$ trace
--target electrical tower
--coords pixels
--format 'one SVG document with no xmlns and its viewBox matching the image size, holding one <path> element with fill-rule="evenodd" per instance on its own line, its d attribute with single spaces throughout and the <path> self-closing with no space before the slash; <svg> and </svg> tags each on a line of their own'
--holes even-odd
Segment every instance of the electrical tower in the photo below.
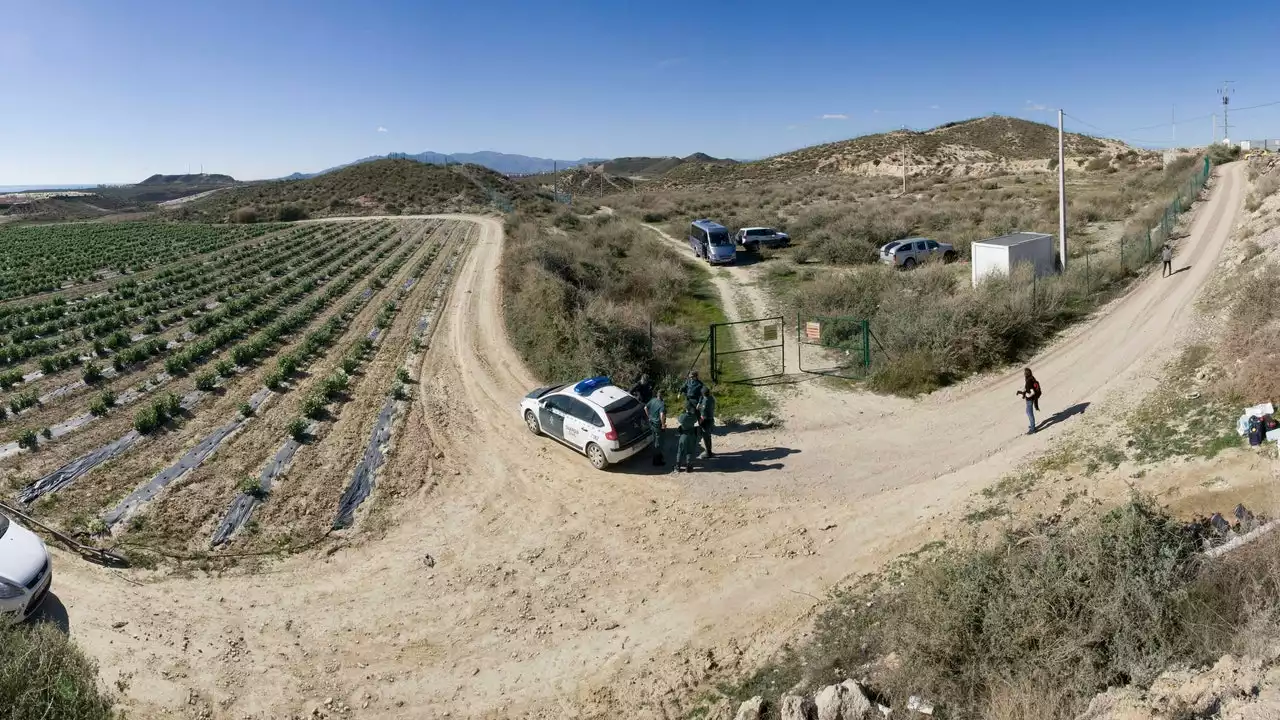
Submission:
<svg viewBox="0 0 1280 720">
<path fill-rule="evenodd" d="M 1229 142 L 1230 135 L 1228 111 L 1229 100 L 1232 90 L 1230 86 L 1235 81 L 1224 81 L 1222 88 L 1217 91 L 1221 99 L 1223 110 L 1223 136 L 1224 142 Z"/>
</svg>

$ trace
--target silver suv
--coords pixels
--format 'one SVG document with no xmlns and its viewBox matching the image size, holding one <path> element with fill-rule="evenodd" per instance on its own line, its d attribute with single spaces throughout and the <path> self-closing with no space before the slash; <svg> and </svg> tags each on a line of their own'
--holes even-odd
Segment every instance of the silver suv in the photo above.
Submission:
<svg viewBox="0 0 1280 720">
<path fill-rule="evenodd" d="M 910 269 L 932 257 L 939 257 L 949 264 L 959 257 L 951 244 L 938 242 L 927 238 L 907 238 L 902 240 L 890 242 L 880 248 L 880 258 L 883 263 L 906 269 Z"/>
<path fill-rule="evenodd" d="M 736 241 L 748 251 L 754 251 L 762 247 L 774 247 L 790 245 L 790 234 L 767 227 L 749 227 L 739 230 L 736 236 Z"/>
</svg>

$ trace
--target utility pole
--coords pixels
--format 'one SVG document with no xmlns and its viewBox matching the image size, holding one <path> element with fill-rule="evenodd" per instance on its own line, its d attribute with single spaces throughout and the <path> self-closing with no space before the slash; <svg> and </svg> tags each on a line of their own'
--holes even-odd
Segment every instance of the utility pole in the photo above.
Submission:
<svg viewBox="0 0 1280 720">
<path fill-rule="evenodd" d="M 1223 87 L 1217 91 L 1222 100 L 1224 122 L 1223 120 L 1224 133 L 1223 138 L 1225 143 L 1229 143 L 1230 139 L 1230 131 L 1228 111 L 1229 102 L 1229 98 L 1232 91 L 1230 86 L 1233 81 L 1224 81 Z"/>
<path fill-rule="evenodd" d="M 553 202 L 559 202 L 558 183 L 558 164 L 553 160 Z"/>
<path fill-rule="evenodd" d="M 1059 203 L 1059 250 L 1062 273 L 1066 273 L 1067 263 L 1067 248 L 1066 244 L 1067 226 L 1065 183 L 1065 158 L 1063 124 L 1063 110 L 1059 109 L 1058 114 L 1058 169 Z"/>
</svg>

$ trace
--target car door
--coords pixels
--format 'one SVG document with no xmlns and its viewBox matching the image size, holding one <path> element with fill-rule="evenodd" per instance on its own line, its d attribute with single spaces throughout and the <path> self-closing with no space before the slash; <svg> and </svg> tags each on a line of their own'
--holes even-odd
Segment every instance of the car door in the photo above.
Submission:
<svg viewBox="0 0 1280 720">
<path fill-rule="evenodd" d="M 564 398 L 568 401 L 567 416 L 564 421 L 564 433 L 563 438 L 566 443 L 582 451 L 592 438 L 592 429 L 597 417 L 595 411 L 585 403 L 573 398 Z"/>
<path fill-rule="evenodd" d="M 929 254 L 928 246 L 926 241 L 921 240 L 914 243 L 914 250 L 913 254 L 918 264 L 927 261 Z"/>
<path fill-rule="evenodd" d="M 926 242 L 929 256 L 933 256 L 941 253 L 939 242 L 933 241 L 933 240 L 929 240 Z"/>
<path fill-rule="evenodd" d="M 544 433 L 561 440 L 565 440 L 565 420 L 568 415 L 568 402 L 572 399 L 562 395 L 553 395 L 540 405 L 539 414 L 539 425 Z"/>
</svg>

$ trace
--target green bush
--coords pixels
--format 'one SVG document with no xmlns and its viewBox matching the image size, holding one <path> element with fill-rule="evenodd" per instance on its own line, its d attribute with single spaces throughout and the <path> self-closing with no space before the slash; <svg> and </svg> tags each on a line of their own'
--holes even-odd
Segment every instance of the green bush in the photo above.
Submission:
<svg viewBox="0 0 1280 720">
<path fill-rule="evenodd" d="M 157 408 L 153 405 L 150 405 L 141 409 L 135 414 L 133 426 L 139 432 L 145 434 L 151 433 L 158 428 L 163 421 L 163 417 L 157 412 Z"/>
<path fill-rule="evenodd" d="M 322 419 L 326 413 L 326 401 L 324 395 L 320 394 L 314 394 L 305 398 L 301 405 L 300 410 L 304 416 L 315 420 Z"/>
<path fill-rule="evenodd" d="M 0 626 L 0 707 L 6 720 L 110 720 L 113 716 L 111 698 L 99 691 L 96 665 L 72 643 L 68 636 L 51 623 L 32 623 L 14 626 Z"/>
<path fill-rule="evenodd" d="M 302 418 L 294 418 L 287 424 L 287 432 L 296 442 L 304 442 L 307 437 L 307 432 L 308 424 L 306 420 Z"/>
<path fill-rule="evenodd" d="M 16 437 L 19 448 L 35 450 L 38 446 L 38 438 L 36 433 L 30 428 L 26 428 L 19 431 Z"/>
<path fill-rule="evenodd" d="M 278 219 L 283 222 L 292 222 L 307 219 L 308 215 L 306 211 L 301 207 L 296 205 L 284 205 L 279 208 L 278 213 Z"/>
<path fill-rule="evenodd" d="M 245 418 L 253 417 L 254 413 L 254 409 L 248 402 L 240 403 L 238 410 L 241 416 Z"/>
<path fill-rule="evenodd" d="M 269 389 L 273 391 L 279 390 L 282 384 L 283 380 L 282 374 L 277 370 L 267 374 L 264 379 L 264 385 Z"/>
<path fill-rule="evenodd" d="M 253 207 L 244 207 L 234 211 L 231 216 L 232 223 L 246 224 L 255 223 L 259 220 L 257 212 Z"/>
<path fill-rule="evenodd" d="M 215 367 L 217 374 L 224 378 L 230 378 L 235 373 L 235 365 L 230 359 L 223 359 L 218 362 Z"/>
<path fill-rule="evenodd" d="M 84 366 L 82 377 L 85 383 L 92 384 L 98 382 L 103 378 L 103 368 L 96 363 L 91 362 Z"/>
<path fill-rule="evenodd" d="M 217 387 L 218 376 L 216 372 L 207 372 L 196 377 L 195 383 L 195 387 L 199 390 L 207 392 L 211 391 Z"/>
</svg>

